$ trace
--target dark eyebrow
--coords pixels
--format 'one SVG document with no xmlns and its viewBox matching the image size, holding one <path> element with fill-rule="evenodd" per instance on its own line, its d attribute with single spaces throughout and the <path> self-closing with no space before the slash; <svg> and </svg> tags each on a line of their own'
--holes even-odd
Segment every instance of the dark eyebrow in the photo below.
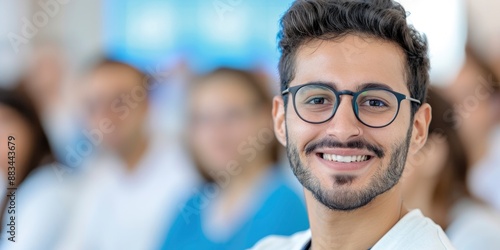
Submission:
<svg viewBox="0 0 500 250">
<path fill-rule="evenodd" d="M 357 86 L 355 91 L 360 91 L 371 88 L 380 88 L 390 90 L 392 91 L 393 90 L 389 85 L 382 83 L 373 82 L 370 82 L 362 84 L 358 86 Z M 337 88 L 336 83 L 332 82 L 324 81 L 311 81 L 313 82 L 308 82 L 305 84 L 322 84 L 331 86 L 331 87 L 337 91 L 341 91 Z"/>
<path fill-rule="evenodd" d="M 362 84 L 357 87 L 356 91 L 360 91 L 371 88 L 380 88 L 390 90 L 392 91 L 393 89 L 388 85 L 383 83 L 371 82 L 370 83 L 366 83 Z"/>
<path fill-rule="evenodd" d="M 312 81 L 310 82 L 305 83 L 308 84 L 317 84 L 328 85 L 336 90 L 337 90 L 336 83 L 327 81 Z"/>
</svg>

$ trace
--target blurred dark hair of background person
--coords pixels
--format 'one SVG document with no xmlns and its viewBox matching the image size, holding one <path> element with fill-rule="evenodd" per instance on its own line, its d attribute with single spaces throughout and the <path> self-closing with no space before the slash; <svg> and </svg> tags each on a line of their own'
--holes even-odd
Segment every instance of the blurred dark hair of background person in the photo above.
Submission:
<svg viewBox="0 0 500 250">
<path fill-rule="evenodd" d="M 410 208 L 419 208 L 427 216 L 431 218 L 443 228 L 456 249 L 500 249 L 500 217 L 490 208 L 473 198 L 469 193 L 467 186 L 468 159 L 463 144 L 455 128 L 454 119 L 449 119 L 448 111 L 453 111 L 453 107 L 442 96 L 439 89 L 431 88 L 428 92 L 428 102 L 432 107 L 432 119 L 429 129 L 429 135 L 426 145 L 415 157 L 409 159 L 402 179 L 405 204 Z"/>
<path fill-rule="evenodd" d="M 277 166 L 278 152 L 278 145 L 272 129 L 271 106 L 271 98 L 263 79 L 254 73 L 230 68 L 220 68 L 196 79 L 190 88 L 188 99 L 188 115 L 187 142 L 199 170 L 206 182 L 181 210 L 161 249 L 245 249 L 250 247 L 261 238 L 271 234 L 288 235 L 308 228 L 308 222 L 304 204 L 300 197 L 291 187 L 281 168 Z"/>
<path fill-rule="evenodd" d="M 0 88 L 0 163 L 2 167 L 0 176 L 1 180 L 1 215 L 2 219 L 0 249 L 10 249 L 14 246 L 18 249 L 52 249 L 57 241 L 57 236 L 64 222 L 65 214 L 60 211 L 67 212 L 66 201 L 60 194 L 59 184 L 63 181 L 57 178 L 56 172 L 61 166 L 54 162 L 53 154 L 39 117 L 30 97 L 22 88 L 22 84 L 18 83 L 14 89 Z M 15 180 L 10 179 L 14 176 Z"/>
<path fill-rule="evenodd" d="M 500 181 L 500 154 L 497 153 L 500 148 L 500 97 L 500 85 L 499 76 L 495 75 L 494 70 L 490 65 L 480 58 L 473 48 L 467 46 L 465 62 L 457 76 L 446 90 L 445 95 L 453 104 L 453 109 L 444 114 L 446 120 L 453 120 L 458 133 L 460 137 L 464 142 L 465 153 L 468 159 L 468 166 L 470 169 L 468 180 L 470 190 L 476 197 L 480 198 L 500 211 Z"/>
</svg>

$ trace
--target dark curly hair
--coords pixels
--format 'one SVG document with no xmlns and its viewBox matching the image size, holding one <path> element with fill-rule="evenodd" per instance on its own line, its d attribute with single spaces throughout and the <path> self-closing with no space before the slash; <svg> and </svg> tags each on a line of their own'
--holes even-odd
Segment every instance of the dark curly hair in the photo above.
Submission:
<svg viewBox="0 0 500 250">
<path fill-rule="evenodd" d="M 282 91 L 286 89 L 295 76 L 295 57 L 300 46 L 314 39 L 331 40 L 342 38 L 349 34 L 358 34 L 381 39 L 395 43 L 403 50 L 406 58 L 406 72 L 407 85 L 411 96 L 424 103 L 426 98 L 430 65 L 427 53 L 427 43 L 426 38 L 422 36 L 406 21 L 407 13 L 401 5 L 391 0 L 296 0 L 280 20 L 280 31 L 278 36 L 281 55 L 279 65 L 280 82 Z M 414 103 L 412 107 L 412 117 L 418 109 L 419 105 Z M 284 96 L 285 106 L 287 102 L 287 96 Z"/>
</svg>

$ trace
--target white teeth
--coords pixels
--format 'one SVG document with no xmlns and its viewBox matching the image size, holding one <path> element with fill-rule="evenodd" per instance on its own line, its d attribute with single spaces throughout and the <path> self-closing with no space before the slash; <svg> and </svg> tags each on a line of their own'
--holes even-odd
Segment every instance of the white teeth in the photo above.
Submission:
<svg viewBox="0 0 500 250">
<path fill-rule="evenodd" d="M 326 155 L 326 159 L 331 161 L 332 159 L 332 155 Z"/>
<path fill-rule="evenodd" d="M 337 155 L 331 154 L 323 154 L 323 159 L 331 161 L 347 163 L 354 162 L 359 162 L 368 160 L 368 156 L 366 155 L 348 156 Z"/>
</svg>

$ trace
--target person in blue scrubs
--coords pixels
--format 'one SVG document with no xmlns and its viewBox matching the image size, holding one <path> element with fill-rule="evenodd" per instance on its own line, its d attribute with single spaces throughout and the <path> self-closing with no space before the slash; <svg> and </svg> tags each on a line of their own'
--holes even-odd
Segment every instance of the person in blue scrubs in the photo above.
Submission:
<svg viewBox="0 0 500 250">
<path fill-rule="evenodd" d="M 201 77 L 192 83 L 188 98 L 188 118 L 189 122 L 187 140 L 190 151 L 201 175 L 205 177 L 206 183 L 193 191 L 193 196 L 183 205 L 179 205 L 179 214 L 169 229 L 160 249 L 243 249 L 250 248 L 260 239 L 268 235 L 290 235 L 309 227 L 306 210 L 302 197 L 298 193 L 282 168 L 277 162 L 279 149 L 272 129 L 271 110 L 271 100 L 263 78 L 250 72 L 227 68 L 220 68 Z"/>
</svg>

